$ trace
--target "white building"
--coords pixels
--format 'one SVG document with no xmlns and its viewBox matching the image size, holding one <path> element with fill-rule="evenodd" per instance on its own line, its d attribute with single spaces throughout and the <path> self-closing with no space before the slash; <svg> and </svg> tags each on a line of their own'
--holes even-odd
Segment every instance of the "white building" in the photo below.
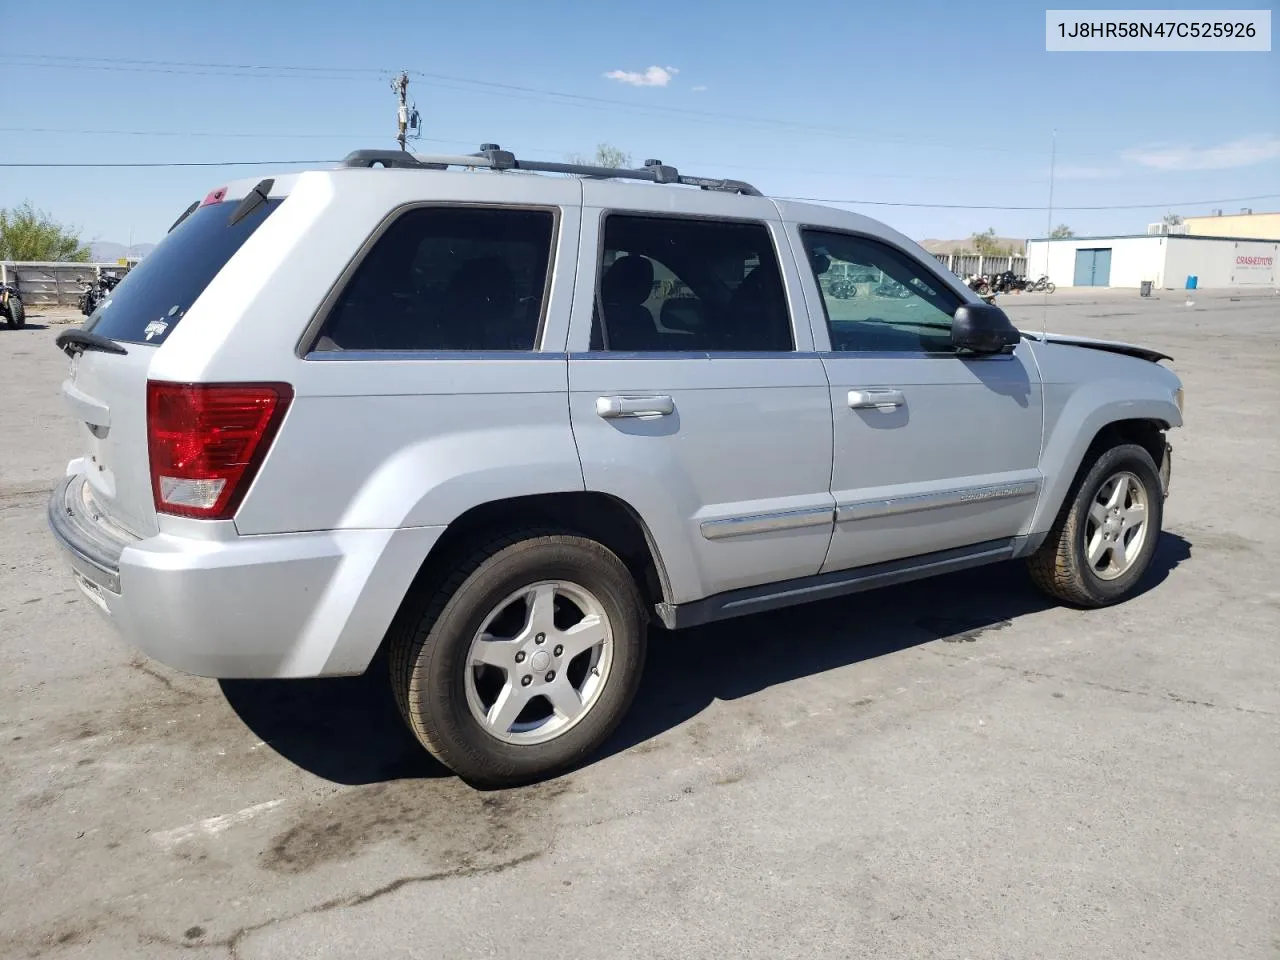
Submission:
<svg viewBox="0 0 1280 960">
<path fill-rule="evenodd" d="M 1057 287 L 1088 286 L 1139 288 L 1143 281 L 1150 281 L 1155 289 L 1186 289 L 1189 277 L 1195 277 L 1197 288 L 1276 287 L 1279 278 L 1280 242 L 1274 239 L 1199 236 L 1187 234 L 1158 232 L 1142 235 L 1030 239 L 1027 243 L 1027 275 L 1033 279 L 1045 274 Z M 1153 225 L 1154 231 L 1163 225 Z"/>
</svg>

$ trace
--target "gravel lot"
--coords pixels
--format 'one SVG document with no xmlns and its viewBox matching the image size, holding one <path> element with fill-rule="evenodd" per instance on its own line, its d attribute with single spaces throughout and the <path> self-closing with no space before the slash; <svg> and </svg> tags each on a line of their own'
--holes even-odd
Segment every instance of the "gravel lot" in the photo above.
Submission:
<svg viewBox="0 0 1280 960">
<path fill-rule="evenodd" d="M 1280 955 L 1280 591 L 1274 565 L 1279 543 L 1280 298 L 1271 293 L 1158 293 L 1061 291 L 1006 300 L 1021 325 L 1145 342 L 1171 353 L 1187 387 L 1189 425 L 1177 433 L 1168 525 L 1144 593 L 1118 609 L 1083 614 L 1049 605 L 1012 564 L 674 635 L 656 635 L 642 693 L 627 724 L 599 760 L 560 780 L 516 792 L 476 793 L 431 764 L 402 731 L 377 669 L 364 678 L 288 683 L 218 683 L 177 674 L 132 652 L 73 589 L 44 528 L 45 497 L 75 445 L 56 393 L 66 365 L 51 343 L 59 328 L 33 310 L 32 329 L 0 332 L 0 870 L 0 957 L 151 957 L 320 958 L 853 956 L 870 957 L 1274 958 Z"/>
</svg>

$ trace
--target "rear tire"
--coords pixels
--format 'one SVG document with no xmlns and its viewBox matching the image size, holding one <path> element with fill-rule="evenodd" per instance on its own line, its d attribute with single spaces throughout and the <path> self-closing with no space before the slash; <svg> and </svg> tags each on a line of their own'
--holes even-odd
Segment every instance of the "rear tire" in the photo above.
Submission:
<svg viewBox="0 0 1280 960">
<path fill-rule="evenodd" d="M 646 626 L 640 594 L 628 569 L 614 553 L 594 540 L 554 531 L 528 530 L 489 542 L 450 563 L 451 575 L 425 598 L 425 613 L 394 629 L 389 643 L 392 683 L 402 715 L 423 747 L 467 782 L 482 787 L 514 786 L 555 775 L 586 759 L 615 730 L 636 695 L 645 658 Z"/>
<path fill-rule="evenodd" d="M 25 326 L 25 307 L 22 301 L 11 296 L 6 306 L 6 322 L 12 328 L 21 328 Z"/>
<path fill-rule="evenodd" d="M 1097 457 L 1061 510 L 1043 545 L 1027 560 L 1032 580 L 1049 595 L 1074 606 L 1096 608 L 1127 600 L 1151 563 L 1161 530 L 1163 503 L 1159 471 L 1147 450 L 1136 444 L 1121 444 L 1106 450 Z"/>
</svg>

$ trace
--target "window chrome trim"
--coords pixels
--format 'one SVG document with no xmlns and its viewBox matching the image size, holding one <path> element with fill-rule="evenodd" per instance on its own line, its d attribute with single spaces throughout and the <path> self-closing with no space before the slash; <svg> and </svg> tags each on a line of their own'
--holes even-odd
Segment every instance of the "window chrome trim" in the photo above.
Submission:
<svg viewBox="0 0 1280 960">
<path fill-rule="evenodd" d="M 819 507 L 702 521 L 700 525 L 700 532 L 704 539 L 713 541 L 728 538 L 807 528 L 832 524 L 835 510 L 830 507 Z"/>
<path fill-rule="evenodd" d="M 495 361 L 516 360 L 625 360 L 777 360 L 800 359 L 812 360 L 867 359 L 936 359 L 994 361 L 1015 359 L 1012 354 L 966 357 L 950 354 L 914 352 L 762 351 L 647 351 L 643 352 L 599 351 L 470 351 L 464 350 L 444 351 L 363 350 L 312 350 L 301 358 L 310 361 L 458 361 L 481 360 Z"/>
<path fill-rule="evenodd" d="M 906 351 L 846 351 L 828 350 L 819 352 L 819 356 L 824 359 L 917 359 L 978 361 L 985 362 L 995 360 L 1009 361 L 1015 359 L 1014 353 L 988 354 L 962 354 L 954 352 Z"/>
<path fill-rule="evenodd" d="M 610 351 L 575 351 L 568 354 L 569 360 L 590 360 L 596 362 L 612 360 L 699 360 L 703 361 L 744 360 L 820 359 L 820 355 L 812 351 L 799 352 L 795 351 L 737 351 L 727 352 L 689 351 L 640 351 L 632 352 Z"/>
<path fill-rule="evenodd" d="M 465 362 L 474 361 L 524 361 L 541 360 L 566 361 L 569 355 L 563 352 L 523 351 L 422 351 L 334 350 L 330 351 L 314 350 L 304 355 L 303 360 L 321 362 L 336 361 L 401 362 L 440 361 Z"/>
<path fill-rule="evenodd" d="M 985 484 L 914 495 L 838 503 L 835 512 L 836 523 L 871 519 L 998 500 L 1020 498 L 1037 494 L 1042 486 L 1039 478 L 1008 483 Z"/>
</svg>

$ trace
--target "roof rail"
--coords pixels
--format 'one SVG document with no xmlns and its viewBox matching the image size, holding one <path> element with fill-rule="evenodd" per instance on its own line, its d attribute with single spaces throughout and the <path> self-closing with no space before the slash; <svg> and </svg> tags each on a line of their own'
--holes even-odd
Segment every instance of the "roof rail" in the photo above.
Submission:
<svg viewBox="0 0 1280 960">
<path fill-rule="evenodd" d="M 398 150 L 367 149 L 352 151 L 340 163 L 340 167 L 376 167 L 443 170 L 452 167 L 486 168 L 500 171 L 514 169 L 536 172 L 561 173 L 601 179 L 629 179 L 665 184 L 682 184 L 708 190 L 755 196 L 763 195 L 758 189 L 744 181 L 681 175 L 677 169 L 652 159 L 646 160 L 643 168 L 615 168 L 581 164 L 518 160 L 513 153 L 501 149 L 497 144 L 482 144 L 479 153 L 460 155 L 417 155 Z"/>
</svg>

